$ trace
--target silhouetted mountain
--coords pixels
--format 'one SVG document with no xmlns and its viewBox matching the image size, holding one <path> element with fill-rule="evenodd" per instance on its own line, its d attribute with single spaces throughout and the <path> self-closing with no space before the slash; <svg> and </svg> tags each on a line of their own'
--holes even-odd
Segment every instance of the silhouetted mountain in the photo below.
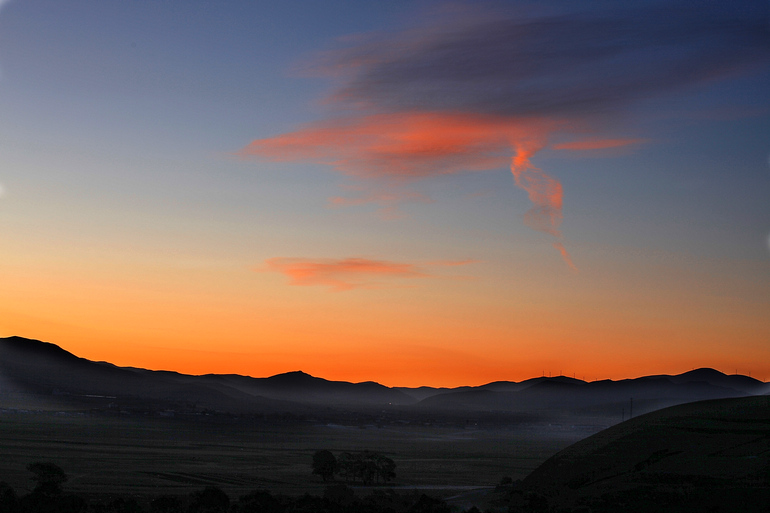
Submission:
<svg viewBox="0 0 770 513">
<path fill-rule="evenodd" d="M 394 387 L 398 390 L 410 397 L 414 401 L 420 401 L 428 397 L 451 391 L 468 390 L 474 387 L 462 387 L 454 388 L 422 386 L 420 387 Z"/>
<path fill-rule="evenodd" d="M 498 382 L 463 391 L 452 390 L 430 396 L 420 402 L 420 407 L 438 410 L 466 409 L 476 411 L 521 412 L 539 410 L 557 410 L 583 414 L 591 412 L 605 415 L 614 413 L 620 416 L 645 413 L 669 406 L 702 400 L 735 397 L 765 393 L 767 385 L 757 380 L 743 376 L 729 376 L 712 369 L 700 369 L 675 376 L 660 375 L 616 381 L 608 380 L 588 382 L 564 376 L 535 378 L 518 383 Z"/>
<path fill-rule="evenodd" d="M 635 418 L 602 431 L 577 443 L 558 453 L 530 474 L 523 482 L 524 489 L 546 498 L 553 509 L 583 507 L 590 507 L 592 511 L 694 511 L 767 511 L 770 497 L 770 396 L 751 397 L 697 402 L 664 409 Z M 524 502 L 526 496 L 513 494 L 513 511 Z M 699 377 L 708 373 L 698 372 Z"/>
<path fill-rule="evenodd" d="M 738 374 L 730 375 L 725 374 L 710 368 L 697 369 L 674 376 L 667 376 L 673 383 L 698 382 L 705 382 L 717 386 L 738 390 L 752 395 L 766 393 L 767 389 L 766 384 L 754 378 Z"/>
<path fill-rule="evenodd" d="M 128 368 L 122 368 L 109 364 L 94 362 L 77 357 L 53 344 L 17 337 L 0 339 L 0 371 L 10 390 L 45 395 L 54 395 L 66 400 L 83 402 L 92 399 L 121 399 L 121 405 L 131 404 L 135 408 L 159 409 L 180 407 L 240 412 L 245 411 L 277 411 L 289 409 L 290 405 L 264 397 L 247 394 L 228 386 L 214 386 L 188 380 L 188 376 L 172 372 L 157 372 Z"/>
<path fill-rule="evenodd" d="M 235 413 L 309 412 L 320 407 L 337 407 L 367 409 L 391 406 L 407 408 L 412 412 L 447 412 L 454 414 L 473 412 L 523 413 L 527 412 L 609 416 L 618 420 L 631 414 L 638 414 L 676 404 L 706 399 L 734 397 L 762 393 L 768 385 L 746 376 L 728 376 L 712 369 L 700 369 L 676 376 L 654 376 L 617 381 L 611 380 L 588 382 L 564 376 L 535 378 L 519 382 L 496 382 L 476 387 L 440 388 L 390 388 L 374 382 L 353 383 L 327 380 L 296 371 L 265 378 L 255 378 L 237 375 L 214 375 L 192 376 L 170 371 L 157 371 L 117 366 L 104 362 L 93 362 L 76 356 L 53 344 L 16 337 L 0 339 L 0 393 L 23 392 L 56 397 L 70 402 L 107 404 L 118 409 L 169 409 L 191 411 L 211 410 Z"/>
<path fill-rule="evenodd" d="M 17 337 L 0 339 L 0 374 L 4 378 L 0 383 L 8 391 L 20 391 L 38 394 L 55 395 L 73 400 L 96 396 L 126 400 L 155 409 L 164 408 L 199 410 L 205 409 L 227 412 L 307 412 L 307 405 L 362 405 L 373 406 L 392 403 L 413 403 L 412 399 L 401 392 L 372 382 L 358 383 L 336 382 L 313 377 L 301 372 L 292 372 L 267 378 L 254 378 L 236 375 L 216 375 L 192 376 L 169 371 L 155 371 L 133 368 L 122 368 L 103 362 L 94 362 L 77 357 L 53 344 Z"/>
</svg>

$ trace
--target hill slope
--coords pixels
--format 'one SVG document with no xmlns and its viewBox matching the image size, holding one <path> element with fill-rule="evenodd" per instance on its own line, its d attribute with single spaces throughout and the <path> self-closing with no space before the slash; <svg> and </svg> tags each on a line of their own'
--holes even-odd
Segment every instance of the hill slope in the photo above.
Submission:
<svg viewBox="0 0 770 513">
<path fill-rule="evenodd" d="M 668 408 L 635 418 L 607 429 L 573 445 L 555 455 L 528 476 L 523 483 L 524 488 L 547 498 L 551 506 L 562 507 L 590 506 L 593 511 L 656 511 L 663 507 L 668 511 L 766 511 L 770 500 L 770 396 L 751 397 L 698 402 Z"/>
</svg>

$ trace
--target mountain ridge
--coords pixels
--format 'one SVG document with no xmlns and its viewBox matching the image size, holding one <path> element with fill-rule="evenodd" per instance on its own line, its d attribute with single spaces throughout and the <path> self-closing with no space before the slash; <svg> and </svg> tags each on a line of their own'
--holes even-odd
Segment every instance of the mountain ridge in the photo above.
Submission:
<svg viewBox="0 0 770 513">
<path fill-rule="evenodd" d="M 520 382 L 497 381 L 478 386 L 444 387 L 388 387 L 373 381 L 353 382 L 328 380 L 297 370 L 262 378 L 232 374 L 214 374 L 192 375 L 169 371 L 117 366 L 108 362 L 96 362 L 81 358 L 52 343 L 15 336 L 0 339 L 0 391 L 14 389 L 41 394 L 68 396 L 104 395 L 149 402 L 157 406 L 203 408 L 240 413 L 247 412 L 308 412 L 311 407 L 397 407 L 440 412 L 520 412 L 550 410 L 591 411 L 640 413 L 689 401 L 763 394 L 768 391 L 768 384 L 747 376 L 725 374 L 710 368 L 695 369 L 679 375 L 657 375 L 621 380 L 585 381 L 566 376 L 531 378 Z"/>
</svg>

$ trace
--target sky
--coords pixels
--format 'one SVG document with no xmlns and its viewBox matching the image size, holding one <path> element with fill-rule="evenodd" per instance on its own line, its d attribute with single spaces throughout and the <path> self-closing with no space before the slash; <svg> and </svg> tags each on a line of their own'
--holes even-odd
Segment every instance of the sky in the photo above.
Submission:
<svg viewBox="0 0 770 513">
<path fill-rule="evenodd" d="M 52 342 L 81 357 L 123 365 L 196 374 L 233 373 L 262 377 L 297 370 L 333 380 L 376 381 L 391 386 L 456 386 L 561 374 L 591 380 L 678 373 L 704 366 L 770 380 L 770 11 L 767 2 L 577 1 L 474 3 L 434 1 L 252 1 L 6 0 L 0 3 L 0 336 L 16 335 Z"/>
</svg>

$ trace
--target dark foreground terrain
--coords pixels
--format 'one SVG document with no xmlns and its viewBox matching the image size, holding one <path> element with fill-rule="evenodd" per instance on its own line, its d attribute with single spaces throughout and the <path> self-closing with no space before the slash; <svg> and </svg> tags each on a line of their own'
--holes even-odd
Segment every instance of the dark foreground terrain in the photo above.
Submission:
<svg viewBox="0 0 770 513">
<path fill-rule="evenodd" d="M 605 511 L 646 512 L 664 506 L 666 511 L 704 512 L 709 511 L 770 512 L 770 396 L 697 402 L 657 411 L 612 427 L 573 445 L 555 455 L 524 479 L 520 489 L 546 499 L 550 509 L 561 510 L 583 507 L 587 511 Z M 514 504 L 524 504 L 524 494 L 520 494 Z"/>
<path fill-rule="evenodd" d="M 325 486 L 320 477 L 311 473 L 312 457 L 316 451 L 326 449 L 338 455 L 342 452 L 376 451 L 395 460 L 397 477 L 388 485 L 396 488 L 429 489 L 440 494 L 456 495 L 458 490 L 492 486 L 505 476 L 521 479 L 554 453 L 583 437 L 580 433 L 555 430 L 549 433 L 524 429 L 504 428 L 464 429 L 436 426 L 407 426 L 378 428 L 373 426 L 314 425 L 292 421 L 266 422 L 213 416 L 196 420 L 91 416 L 73 412 L 33 413 L 0 413 L 0 477 L 20 493 L 31 491 L 34 485 L 25 466 L 40 460 L 54 462 L 69 474 L 68 490 L 88 497 L 103 498 L 122 496 L 142 499 L 160 494 L 183 494 L 200 487 L 217 486 L 235 497 L 259 488 L 287 494 L 322 493 Z"/>
<path fill-rule="evenodd" d="M 770 506 L 770 396 L 697 402 L 669 408 L 621 423 L 569 446 L 542 462 L 547 452 L 556 448 L 553 438 L 509 431 L 451 432 L 443 428 L 406 428 L 398 433 L 369 428 L 274 425 L 227 427 L 220 418 L 185 426 L 186 421 L 143 421 L 43 415 L 3 415 L 3 452 L 0 512 L 143 512 L 325 512 L 329 513 L 366 512 L 414 513 L 462 511 L 539 512 L 766 512 Z M 363 486 L 340 477 L 326 484 L 310 468 L 319 442 L 324 442 L 331 452 L 386 451 L 397 463 L 397 478 L 386 485 Z M 66 469 L 69 479 L 56 489 L 44 489 L 28 460 L 40 457 Z M 510 471 L 524 479 L 499 476 Z"/>
<path fill-rule="evenodd" d="M 770 404 L 766 384 L 745 376 L 728 376 L 708 368 L 674 376 L 653 376 L 615 382 L 586 382 L 563 376 L 452 389 L 384 387 L 375 383 L 332 382 L 298 372 L 258 379 L 241 376 L 194 376 L 126 368 L 81 359 L 51 344 L 13 337 L 0 342 L 0 512 L 204 512 L 362 512 L 417 513 L 479 510 L 518 512 L 770 511 Z M 313 472 L 314 455 L 325 450 L 343 459 L 375 454 L 395 465 L 395 476 L 368 482 L 340 471 L 324 476 Z M 68 477 L 52 485 L 33 472 L 50 464 Z"/>
</svg>

